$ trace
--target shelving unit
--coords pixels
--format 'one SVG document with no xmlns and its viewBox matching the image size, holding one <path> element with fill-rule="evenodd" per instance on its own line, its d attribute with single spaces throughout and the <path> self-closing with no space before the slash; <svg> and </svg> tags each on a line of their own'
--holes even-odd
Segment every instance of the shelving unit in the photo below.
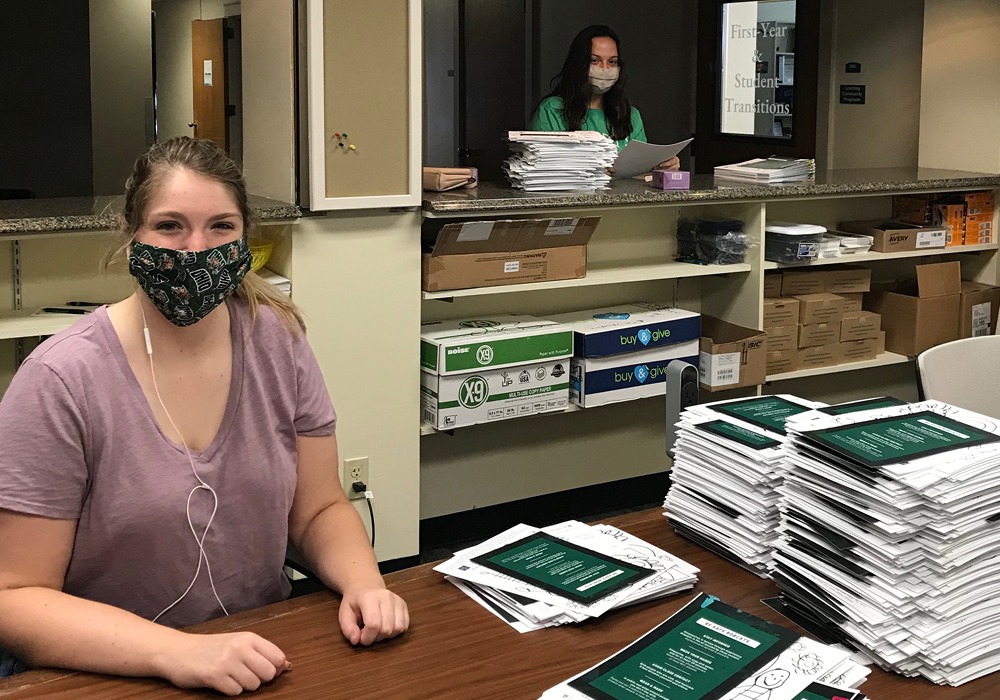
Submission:
<svg viewBox="0 0 1000 700">
<path fill-rule="evenodd" d="M 53 335 L 72 326 L 83 315 L 71 314 L 49 314 L 37 316 L 32 316 L 30 311 L 0 314 L 0 339 L 13 339 Z"/>
<path fill-rule="evenodd" d="M 795 263 L 779 263 L 765 260 L 762 266 L 764 270 L 787 269 L 792 269 L 815 266 L 869 262 L 879 262 L 888 260 L 932 256 L 995 251 L 999 249 L 997 243 L 968 245 L 890 253 L 874 252 L 851 254 L 838 257 L 817 259 Z"/>
<path fill-rule="evenodd" d="M 913 361 L 913 358 L 890 352 L 886 352 L 879 355 L 874 359 L 859 362 L 845 363 L 819 368 L 806 369 L 771 375 L 767 375 L 766 382 L 772 382 L 811 377 L 899 364 Z"/>
</svg>

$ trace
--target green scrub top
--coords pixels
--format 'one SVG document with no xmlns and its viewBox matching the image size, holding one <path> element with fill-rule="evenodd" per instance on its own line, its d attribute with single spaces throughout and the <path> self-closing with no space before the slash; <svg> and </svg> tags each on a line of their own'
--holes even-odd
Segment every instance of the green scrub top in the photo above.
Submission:
<svg viewBox="0 0 1000 700">
<path fill-rule="evenodd" d="M 546 98 L 541 102 L 532 119 L 529 129 L 537 131 L 569 131 L 563 108 L 564 104 L 562 98 L 557 96 L 551 96 Z M 579 130 L 596 131 L 610 137 L 609 130 L 603 110 L 595 108 L 590 108 Z M 619 151 L 631 140 L 646 142 L 647 138 L 639 111 L 633 107 L 631 111 L 631 124 L 632 128 L 629 137 L 615 141 Z"/>
</svg>

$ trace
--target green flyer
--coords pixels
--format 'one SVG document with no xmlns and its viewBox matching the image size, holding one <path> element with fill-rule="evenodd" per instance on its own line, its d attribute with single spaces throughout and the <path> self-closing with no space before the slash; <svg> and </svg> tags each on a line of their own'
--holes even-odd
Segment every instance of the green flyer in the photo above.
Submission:
<svg viewBox="0 0 1000 700">
<path fill-rule="evenodd" d="M 747 677 L 773 659 L 799 638 L 796 633 L 727 605 L 712 596 L 700 594 L 678 612 L 630 646 L 569 683 L 571 687 L 595 700 L 714 700 L 722 697 Z"/>
<path fill-rule="evenodd" d="M 851 461 L 872 468 L 909 461 L 953 450 L 1000 441 L 1000 436 L 982 430 L 930 411 L 921 411 L 916 413 L 883 418 L 803 433 L 803 439 L 826 448 Z"/>
<path fill-rule="evenodd" d="M 778 434 L 785 434 L 784 424 L 787 417 L 810 410 L 809 408 L 789 401 L 777 396 L 763 396 L 746 400 L 729 402 L 724 404 L 711 406 L 713 411 L 753 424 Z"/>
<path fill-rule="evenodd" d="M 591 604 L 616 591 L 655 574 L 653 570 L 584 548 L 543 532 L 539 532 L 472 559 L 476 563 L 580 603 Z"/>
<path fill-rule="evenodd" d="M 722 420 L 717 420 L 699 424 L 697 428 L 706 432 L 746 446 L 756 450 L 761 450 L 773 447 L 780 446 L 780 442 L 759 433 L 754 432 L 744 427 Z"/>
<path fill-rule="evenodd" d="M 819 683 L 814 682 L 801 692 L 795 695 L 793 700 L 865 700 L 866 696 L 855 690 L 845 690 L 836 688 Z"/>
</svg>

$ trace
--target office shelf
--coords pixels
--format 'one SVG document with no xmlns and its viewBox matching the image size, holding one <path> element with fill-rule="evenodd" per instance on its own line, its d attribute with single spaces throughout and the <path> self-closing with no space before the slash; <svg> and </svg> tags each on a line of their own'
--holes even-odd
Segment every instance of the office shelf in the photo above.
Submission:
<svg viewBox="0 0 1000 700">
<path fill-rule="evenodd" d="M 714 265 L 702 265 L 680 262 L 663 262 L 665 263 L 623 264 L 603 266 L 597 263 L 588 269 L 585 277 L 581 278 L 534 283 L 517 284 L 422 293 L 423 299 L 441 299 L 558 289 L 563 288 L 618 284 L 632 282 L 700 277 L 751 272 L 750 264 Z"/>
<path fill-rule="evenodd" d="M 764 270 L 779 269 L 792 269 L 805 267 L 862 262 L 874 262 L 895 259 L 966 253 L 998 251 L 998 243 L 990 243 L 988 244 L 979 244 L 889 253 L 875 252 L 860 253 L 837 257 L 818 259 L 794 263 L 779 263 L 771 261 L 764 261 L 763 266 Z"/>
<path fill-rule="evenodd" d="M 869 368 L 885 366 L 910 362 L 913 358 L 890 352 L 885 352 L 870 360 L 848 363 L 844 363 L 827 367 L 805 369 L 766 376 L 766 381 L 771 382 L 810 377 Z"/>
<path fill-rule="evenodd" d="M 31 312 L 14 312 L 10 313 L 0 314 L 0 339 L 8 339 L 47 336 L 55 334 L 68 328 L 80 319 L 83 315 L 69 314 L 49 314 L 32 317 Z"/>
</svg>

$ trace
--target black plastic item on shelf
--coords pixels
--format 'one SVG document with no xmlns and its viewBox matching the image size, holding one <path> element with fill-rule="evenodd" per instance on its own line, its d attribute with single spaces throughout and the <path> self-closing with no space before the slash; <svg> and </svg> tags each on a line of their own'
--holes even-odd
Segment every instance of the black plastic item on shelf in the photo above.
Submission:
<svg viewBox="0 0 1000 700">
<path fill-rule="evenodd" d="M 747 248 L 747 238 L 740 220 L 731 220 L 689 219 L 685 218 L 678 221 L 677 234 L 677 254 L 675 258 L 679 261 L 700 264 L 736 264 L 744 262 Z"/>
<path fill-rule="evenodd" d="M 780 222 L 767 222 L 765 229 L 765 260 L 783 263 L 791 263 L 817 259 L 819 250 L 819 245 L 827 228 L 815 225 Z"/>
</svg>

